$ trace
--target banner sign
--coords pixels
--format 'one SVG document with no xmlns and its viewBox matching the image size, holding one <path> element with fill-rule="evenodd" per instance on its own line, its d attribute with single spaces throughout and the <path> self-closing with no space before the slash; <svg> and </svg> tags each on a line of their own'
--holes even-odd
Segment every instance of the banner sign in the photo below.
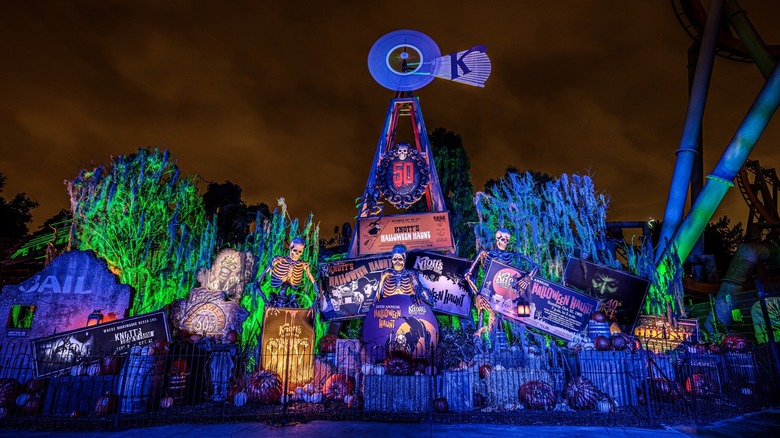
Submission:
<svg viewBox="0 0 780 438">
<path fill-rule="evenodd" d="M 570 341 L 577 334 L 585 332 L 592 313 L 597 309 L 599 304 L 598 300 L 576 292 L 561 285 L 535 276 L 529 287 L 530 301 L 530 316 L 518 318 L 521 322 L 557 337 Z"/>
<path fill-rule="evenodd" d="M 401 350 L 415 358 L 422 358 L 429 359 L 438 341 L 438 324 L 432 311 L 426 304 L 415 305 L 410 296 L 402 295 L 392 295 L 374 304 L 364 321 L 362 337 L 364 344 L 364 356 L 375 363 L 384 360 L 388 352 L 396 350 Z"/>
<path fill-rule="evenodd" d="M 493 259 L 487 269 L 484 282 L 480 293 L 487 298 L 493 310 L 513 320 L 521 322 L 550 334 L 570 341 L 574 335 L 584 331 L 592 313 L 598 307 L 598 301 L 540 277 L 534 277 L 529 287 L 529 297 L 531 312 L 530 317 L 518 317 L 516 301 L 520 293 L 515 289 L 515 283 L 528 273 L 497 261 Z"/>
<path fill-rule="evenodd" d="M 640 315 L 633 332 L 650 351 L 661 352 L 668 350 L 673 350 L 683 342 L 690 342 L 694 343 L 698 342 L 699 336 L 699 323 L 698 319 L 679 319 L 673 326 L 669 323 L 666 317 L 662 316 Z"/>
<path fill-rule="evenodd" d="M 35 358 L 36 372 L 38 377 L 50 375 L 70 368 L 89 359 L 92 354 L 99 352 L 108 355 L 114 355 L 126 353 L 133 346 L 145 346 L 159 340 L 170 342 L 170 336 L 166 317 L 164 311 L 157 312 L 100 324 L 80 329 L 64 332 L 51 336 L 34 339 L 33 344 Z"/>
<path fill-rule="evenodd" d="M 569 257 L 563 279 L 563 283 L 567 286 L 583 291 L 585 294 L 600 300 L 599 310 L 603 311 L 610 322 L 616 322 L 622 326 L 625 332 L 630 333 L 639 313 L 649 286 L 649 281 L 622 271 L 612 269 L 587 261 L 576 258 Z"/>
<path fill-rule="evenodd" d="M 287 378 L 287 392 L 310 382 L 313 378 L 314 338 L 315 340 L 313 313 L 308 309 L 266 307 L 264 312 L 261 349 L 260 353 L 262 357 L 262 369 L 273 371 L 279 374 L 283 380 Z"/>
<path fill-rule="evenodd" d="M 320 312 L 323 319 L 331 321 L 353 319 L 365 316 L 368 312 L 375 299 L 381 275 L 384 270 L 392 268 L 390 256 L 376 256 L 367 258 L 341 260 L 333 262 L 320 264 L 321 289 L 324 297 L 324 308 L 320 305 Z"/>
<path fill-rule="evenodd" d="M 426 252 L 413 252 L 408 254 L 405 268 L 417 271 L 421 286 L 426 289 L 435 300 L 433 308 L 435 312 L 443 313 L 465 317 L 470 316 L 472 303 L 468 286 L 464 277 L 471 264 L 470 260 Z"/>
<path fill-rule="evenodd" d="M 448 212 L 429 212 L 416 214 L 358 218 L 357 223 L 358 253 L 364 255 L 390 253 L 393 247 L 398 244 L 404 244 L 408 251 L 417 250 L 432 250 L 449 251 L 453 250 L 454 246 L 450 229 Z"/>
<path fill-rule="evenodd" d="M 517 305 L 515 302 L 520 294 L 513 288 L 517 281 L 529 272 L 517 269 L 508 265 L 499 262 L 495 260 L 491 260 L 485 272 L 484 280 L 479 294 L 487 298 L 492 309 L 496 312 L 514 320 L 519 320 L 517 314 Z"/>
</svg>

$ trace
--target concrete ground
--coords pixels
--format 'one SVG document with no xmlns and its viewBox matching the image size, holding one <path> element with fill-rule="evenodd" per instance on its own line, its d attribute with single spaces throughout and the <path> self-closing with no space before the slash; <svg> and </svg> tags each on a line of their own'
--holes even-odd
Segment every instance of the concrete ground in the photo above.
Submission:
<svg viewBox="0 0 780 438">
<path fill-rule="evenodd" d="M 780 409 L 769 409 L 761 412 L 735 418 L 704 426 L 678 426 L 673 428 L 653 429 L 611 427 L 526 426 L 470 424 L 387 423 L 365 422 L 316 421 L 295 425 L 275 426 L 264 423 L 202 424 L 182 424 L 115 431 L 74 432 L 14 430 L 0 429 L 0 436 L 18 438 L 168 438 L 244 437 L 315 437 L 319 438 L 338 437 L 398 438 L 403 437 L 490 437 L 505 438 L 523 436 L 542 438 L 588 438 L 596 436 L 612 438 L 633 437 L 658 438 L 671 437 L 736 437 L 748 436 L 752 438 L 775 437 L 780 433 Z"/>
</svg>

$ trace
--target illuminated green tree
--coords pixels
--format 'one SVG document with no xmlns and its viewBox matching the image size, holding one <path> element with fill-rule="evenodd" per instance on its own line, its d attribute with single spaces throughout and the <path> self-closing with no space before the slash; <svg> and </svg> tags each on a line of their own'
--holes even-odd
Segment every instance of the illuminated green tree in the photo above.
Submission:
<svg viewBox="0 0 780 438">
<path fill-rule="evenodd" d="M 680 316 L 682 309 L 682 270 L 679 261 L 672 259 L 664 259 L 664 275 L 657 274 L 654 267 L 652 249 L 645 245 L 626 244 L 627 263 L 625 267 L 610 250 L 606 225 L 606 217 L 609 201 L 607 196 L 596 191 L 592 179 L 588 176 L 562 174 L 557 180 L 543 174 L 527 172 L 519 173 L 510 168 L 502 179 L 486 184 L 487 192 L 477 192 L 476 203 L 479 220 L 476 231 L 479 248 L 491 249 L 496 229 L 502 227 L 509 229 L 514 239 L 514 250 L 529 257 L 541 266 L 539 275 L 557 282 L 562 278 L 568 257 L 576 254 L 600 264 L 616 269 L 622 269 L 652 281 L 645 304 L 645 311 L 650 314 L 667 314 Z"/>
<path fill-rule="evenodd" d="M 74 217 L 71 235 L 71 248 L 91 250 L 107 261 L 110 268 L 119 275 L 121 282 L 136 288 L 131 310 L 131 316 L 157 310 L 177 299 L 183 298 L 196 283 L 195 274 L 197 270 L 210 264 L 214 251 L 214 225 L 205 220 L 204 204 L 194 178 L 181 176 L 179 167 L 170 158 L 168 151 L 162 152 L 156 149 L 138 149 L 136 154 L 114 157 L 109 165 L 81 171 L 74 180 L 66 181 L 71 201 L 71 209 Z"/>
</svg>

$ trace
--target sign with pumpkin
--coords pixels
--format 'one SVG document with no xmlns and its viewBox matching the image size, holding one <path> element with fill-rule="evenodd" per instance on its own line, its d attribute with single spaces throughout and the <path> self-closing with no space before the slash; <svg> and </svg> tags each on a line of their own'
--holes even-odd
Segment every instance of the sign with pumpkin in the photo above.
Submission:
<svg viewBox="0 0 780 438">
<path fill-rule="evenodd" d="M 85 362 L 94 354 L 99 353 L 103 356 L 112 357 L 126 353 L 133 346 L 147 346 L 158 341 L 170 342 L 170 335 L 165 311 L 151 313 L 74 330 L 62 332 L 55 335 L 33 339 L 36 374 L 40 377 L 54 374 L 61 371 L 70 369 Z M 88 370 L 84 367 L 84 372 L 79 374 L 87 374 Z"/>
<path fill-rule="evenodd" d="M 308 309 L 267 307 L 264 312 L 261 348 L 261 365 L 263 370 L 270 371 L 286 379 L 286 392 L 313 381 L 314 376 L 314 354 L 315 339 L 313 313 Z"/>
<path fill-rule="evenodd" d="M 432 310 L 423 303 L 419 305 L 414 304 L 411 297 L 406 295 L 390 295 L 374 305 L 364 321 L 362 336 L 366 361 L 375 363 L 383 361 L 394 352 L 403 353 L 398 355 L 414 359 L 429 359 L 438 341 L 438 324 Z"/>
</svg>

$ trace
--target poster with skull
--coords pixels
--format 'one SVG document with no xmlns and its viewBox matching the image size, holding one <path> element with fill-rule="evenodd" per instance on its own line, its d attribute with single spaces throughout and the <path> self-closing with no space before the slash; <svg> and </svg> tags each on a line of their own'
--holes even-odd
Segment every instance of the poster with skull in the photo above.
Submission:
<svg viewBox="0 0 780 438">
<path fill-rule="evenodd" d="M 383 256 L 341 260 L 333 262 L 320 264 L 320 277 L 322 284 L 321 288 L 323 297 L 319 307 L 323 319 L 331 321 L 359 318 L 367 314 L 376 297 L 379 282 L 383 271 L 391 267 L 390 256 Z"/>
</svg>

